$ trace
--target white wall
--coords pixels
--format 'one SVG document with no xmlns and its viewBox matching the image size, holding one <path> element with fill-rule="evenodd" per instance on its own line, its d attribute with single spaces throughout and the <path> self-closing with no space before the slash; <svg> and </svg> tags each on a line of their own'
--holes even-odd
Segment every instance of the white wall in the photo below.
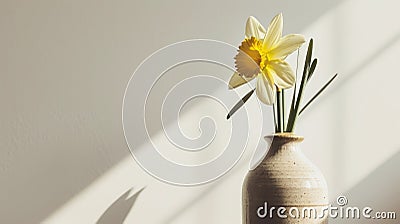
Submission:
<svg viewBox="0 0 400 224">
<path fill-rule="evenodd" d="M 310 96 L 336 71 L 340 75 L 331 88 L 304 115 L 299 122 L 297 132 L 307 138 L 302 146 L 304 152 L 323 172 L 328 182 L 331 200 L 344 192 L 351 202 L 376 205 L 378 209 L 399 211 L 398 193 L 400 178 L 397 172 L 399 157 L 398 133 L 400 106 L 397 99 L 399 77 L 397 73 L 398 54 L 400 50 L 400 18 L 397 1 L 367 1 L 355 0 L 333 1 L 279 1 L 218 1 L 159 1 L 4 1 L 0 1 L 0 99 L 2 106 L 0 121 L 0 223 L 92 223 L 98 220 L 124 220 L 128 223 L 240 223 L 241 217 L 240 199 L 241 186 L 252 152 L 247 150 L 243 158 L 231 172 L 212 184 L 186 188 L 169 185 L 154 179 L 142 170 L 133 160 L 125 143 L 121 121 L 122 99 L 126 85 L 135 68 L 151 53 L 168 44 L 191 38 L 210 38 L 236 45 L 242 40 L 245 19 L 252 14 L 265 24 L 278 12 L 284 12 L 284 33 L 300 33 L 315 39 L 315 54 L 319 59 L 317 72 L 306 96 Z M 137 200 L 124 201 L 125 193 L 132 188 L 130 195 L 144 188 Z M 248 148 L 264 147 L 266 143 L 253 140 L 249 142 Z M 257 105 L 254 97 L 249 104 Z M 291 63 L 295 63 L 295 57 L 289 57 Z"/>
</svg>

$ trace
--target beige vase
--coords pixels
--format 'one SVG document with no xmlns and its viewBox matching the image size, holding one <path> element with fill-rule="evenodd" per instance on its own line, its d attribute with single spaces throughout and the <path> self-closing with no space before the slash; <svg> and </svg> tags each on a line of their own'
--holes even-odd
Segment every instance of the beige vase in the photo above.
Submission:
<svg viewBox="0 0 400 224">
<path fill-rule="evenodd" d="M 242 192 L 243 220 L 243 224 L 271 223 L 275 224 L 302 223 L 306 224 L 323 223 L 328 223 L 328 214 L 327 210 L 328 202 L 328 195 L 327 186 L 324 178 L 320 171 L 307 159 L 299 149 L 298 144 L 303 141 L 303 137 L 288 133 L 283 133 L 265 137 L 273 142 L 267 154 L 260 164 L 253 170 L 249 171 L 244 181 Z"/>
</svg>

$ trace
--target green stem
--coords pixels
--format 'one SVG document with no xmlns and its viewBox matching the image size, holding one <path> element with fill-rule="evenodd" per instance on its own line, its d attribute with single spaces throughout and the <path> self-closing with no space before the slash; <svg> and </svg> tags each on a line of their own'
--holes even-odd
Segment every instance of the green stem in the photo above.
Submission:
<svg viewBox="0 0 400 224">
<path fill-rule="evenodd" d="M 298 118 L 298 114 L 299 108 L 301 101 L 301 99 L 303 95 L 304 89 L 306 82 L 306 76 L 303 76 L 299 90 L 298 95 L 296 102 L 295 107 L 293 111 L 292 117 L 290 118 L 290 122 L 288 122 L 287 132 L 293 132 L 297 118 Z"/>
<path fill-rule="evenodd" d="M 277 133 L 278 132 L 277 125 L 276 111 L 275 104 L 273 104 L 273 117 L 274 121 L 275 133 Z"/>
<path fill-rule="evenodd" d="M 300 86 L 295 105 L 293 110 L 290 111 L 290 113 L 286 132 L 293 132 L 297 118 L 298 118 L 299 109 L 304 90 L 306 83 L 307 85 L 307 80 L 309 76 L 311 62 L 313 43 L 313 39 L 310 39 L 306 56 L 303 73 Z M 315 63 L 316 65 L 316 60 Z"/>
<path fill-rule="evenodd" d="M 282 132 L 282 108 L 281 95 L 280 90 L 277 90 L 276 94 L 277 102 L 277 109 L 278 125 L 278 132 Z"/>
<path fill-rule="evenodd" d="M 295 98 L 297 90 L 297 84 L 298 72 L 299 56 L 299 50 L 298 48 L 297 53 L 296 68 L 295 77 L 295 81 L 293 93 L 292 98 L 290 112 L 294 109 L 295 103 Z"/>
<path fill-rule="evenodd" d="M 282 133 L 285 129 L 285 125 L 286 127 L 285 121 L 286 117 L 285 119 L 285 94 L 284 89 L 281 90 L 282 96 Z"/>
<path fill-rule="evenodd" d="M 287 124 L 285 131 L 288 132 L 288 129 L 291 123 L 291 122 L 294 112 L 296 100 L 297 86 L 298 69 L 299 61 L 299 48 L 297 51 L 296 72 L 295 73 L 295 80 L 294 89 L 292 94 L 292 98 L 290 106 L 288 119 Z"/>
</svg>

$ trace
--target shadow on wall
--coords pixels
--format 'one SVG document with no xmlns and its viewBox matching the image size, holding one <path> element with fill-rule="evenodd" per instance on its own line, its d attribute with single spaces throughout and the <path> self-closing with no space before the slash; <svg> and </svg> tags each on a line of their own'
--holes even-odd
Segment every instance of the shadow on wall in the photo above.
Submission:
<svg viewBox="0 0 400 224">
<path fill-rule="evenodd" d="M 114 203 L 110 205 L 107 209 L 100 217 L 96 223 L 98 224 L 123 223 L 136 201 L 138 197 L 144 189 L 144 187 L 137 192 L 133 195 L 129 196 L 133 189 L 130 189 L 120 196 Z"/>
<path fill-rule="evenodd" d="M 0 45 L 2 52 L 7 52 L 0 62 L 1 83 L 0 100 L 9 106 L 2 108 L 0 138 L 0 223 L 40 223 L 109 169 L 129 155 L 122 132 L 120 107 L 124 89 L 132 71 L 132 64 L 138 64 L 155 46 L 179 40 L 201 36 L 212 38 L 214 33 L 226 26 L 226 18 L 234 14 L 236 19 L 230 23 L 243 25 L 242 18 L 246 18 L 249 12 L 269 19 L 274 12 L 265 13 L 265 8 L 283 11 L 288 21 L 296 21 L 284 27 L 295 32 L 304 29 L 310 24 L 339 4 L 341 0 L 325 2 L 310 0 L 300 2 L 263 0 L 256 8 L 253 4 L 243 4 L 239 7 L 230 1 L 203 1 L 198 6 L 196 2 L 187 3 L 179 12 L 188 14 L 190 19 L 182 21 L 179 16 L 169 16 L 177 7 L 183 5 L 178 1 L 173 1 L 156 8 L 144 1 L 122 1 L 117 4 L 106 2 L 93 6 L 93 1 L 79 2 L 45 0 L 38 3 L 26 1 L 1 1 L 0 14 L 2 21 L 10 21 L 1 24 L 2 38 Z M 161 40 L 149 38 L 144 41 L 136 41 L 138 31 L 146 36 L 157 36 L 159 32 L 167 34 Z M 313 8 L 313 14 L 303 14 L 311 3 Z M 228 32 L 219 37 L 224 40 L 229 40 L 231 36 Z M 234 27 L 236 35 L 242 38 L 242 30 Z M 149 12 L 156 12 L 154 17 L 148 17 Z M 149 18 L 145 25 L 140 18 Z M 161 17 L 164 25 L 159 26 Z M 161 29 L 148 29 L 157 26 Z"/>
<path fill-rule="evenodd" d="M 369 215 L 374 216 L 375 212 L 396 212 L 396 219 L 376 220 L 378 219 L 362 219 L 358 220 L 350 219 L 331 219 L 330 223 L 336 224 L 361 222 L 364 223 L 380 223 L 385 224 L 394 223 L 392 224 L 398 223 L 398 219 L 400 214 L 400 202 L 399 198 L 400 192 L 400 174 L 398 170 L 398 166 L 400 163 L 400 149 L 398 152 L 371 173 L 348 191 L 344 193 L 348 200 L 348 204 L 343 208 L 357 206 L 361 212 L 364 207 L 369 207 L 374 210 Z M 332 206 L 337 206 L 336 201 L 331 202 Z"/>
</svg>

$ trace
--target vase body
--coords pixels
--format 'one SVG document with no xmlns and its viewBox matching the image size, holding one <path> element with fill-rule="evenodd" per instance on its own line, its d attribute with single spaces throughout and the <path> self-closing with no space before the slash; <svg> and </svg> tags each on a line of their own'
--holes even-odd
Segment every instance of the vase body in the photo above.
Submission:
<svg viewBox="0 0 400 224">
<path fill-rule="evenodd" d="M 327 186 L 324 178 L 320 171 L 304 156 L 298 147 L 298 145 L 304 138 L 288 133 L 283 133 L 265 137 L 272 140 L 270 148 L 267 154 L 260 164 L 254 169 L 249 171 L 243 183 L 242 194 L 243 224 L 271 223 L 276 224 L 302 223 L 306 224 L 323 223 L 328 223 L 328 215 L 326 209 L 328 205 L 328 195 Z"/>
</svg>

